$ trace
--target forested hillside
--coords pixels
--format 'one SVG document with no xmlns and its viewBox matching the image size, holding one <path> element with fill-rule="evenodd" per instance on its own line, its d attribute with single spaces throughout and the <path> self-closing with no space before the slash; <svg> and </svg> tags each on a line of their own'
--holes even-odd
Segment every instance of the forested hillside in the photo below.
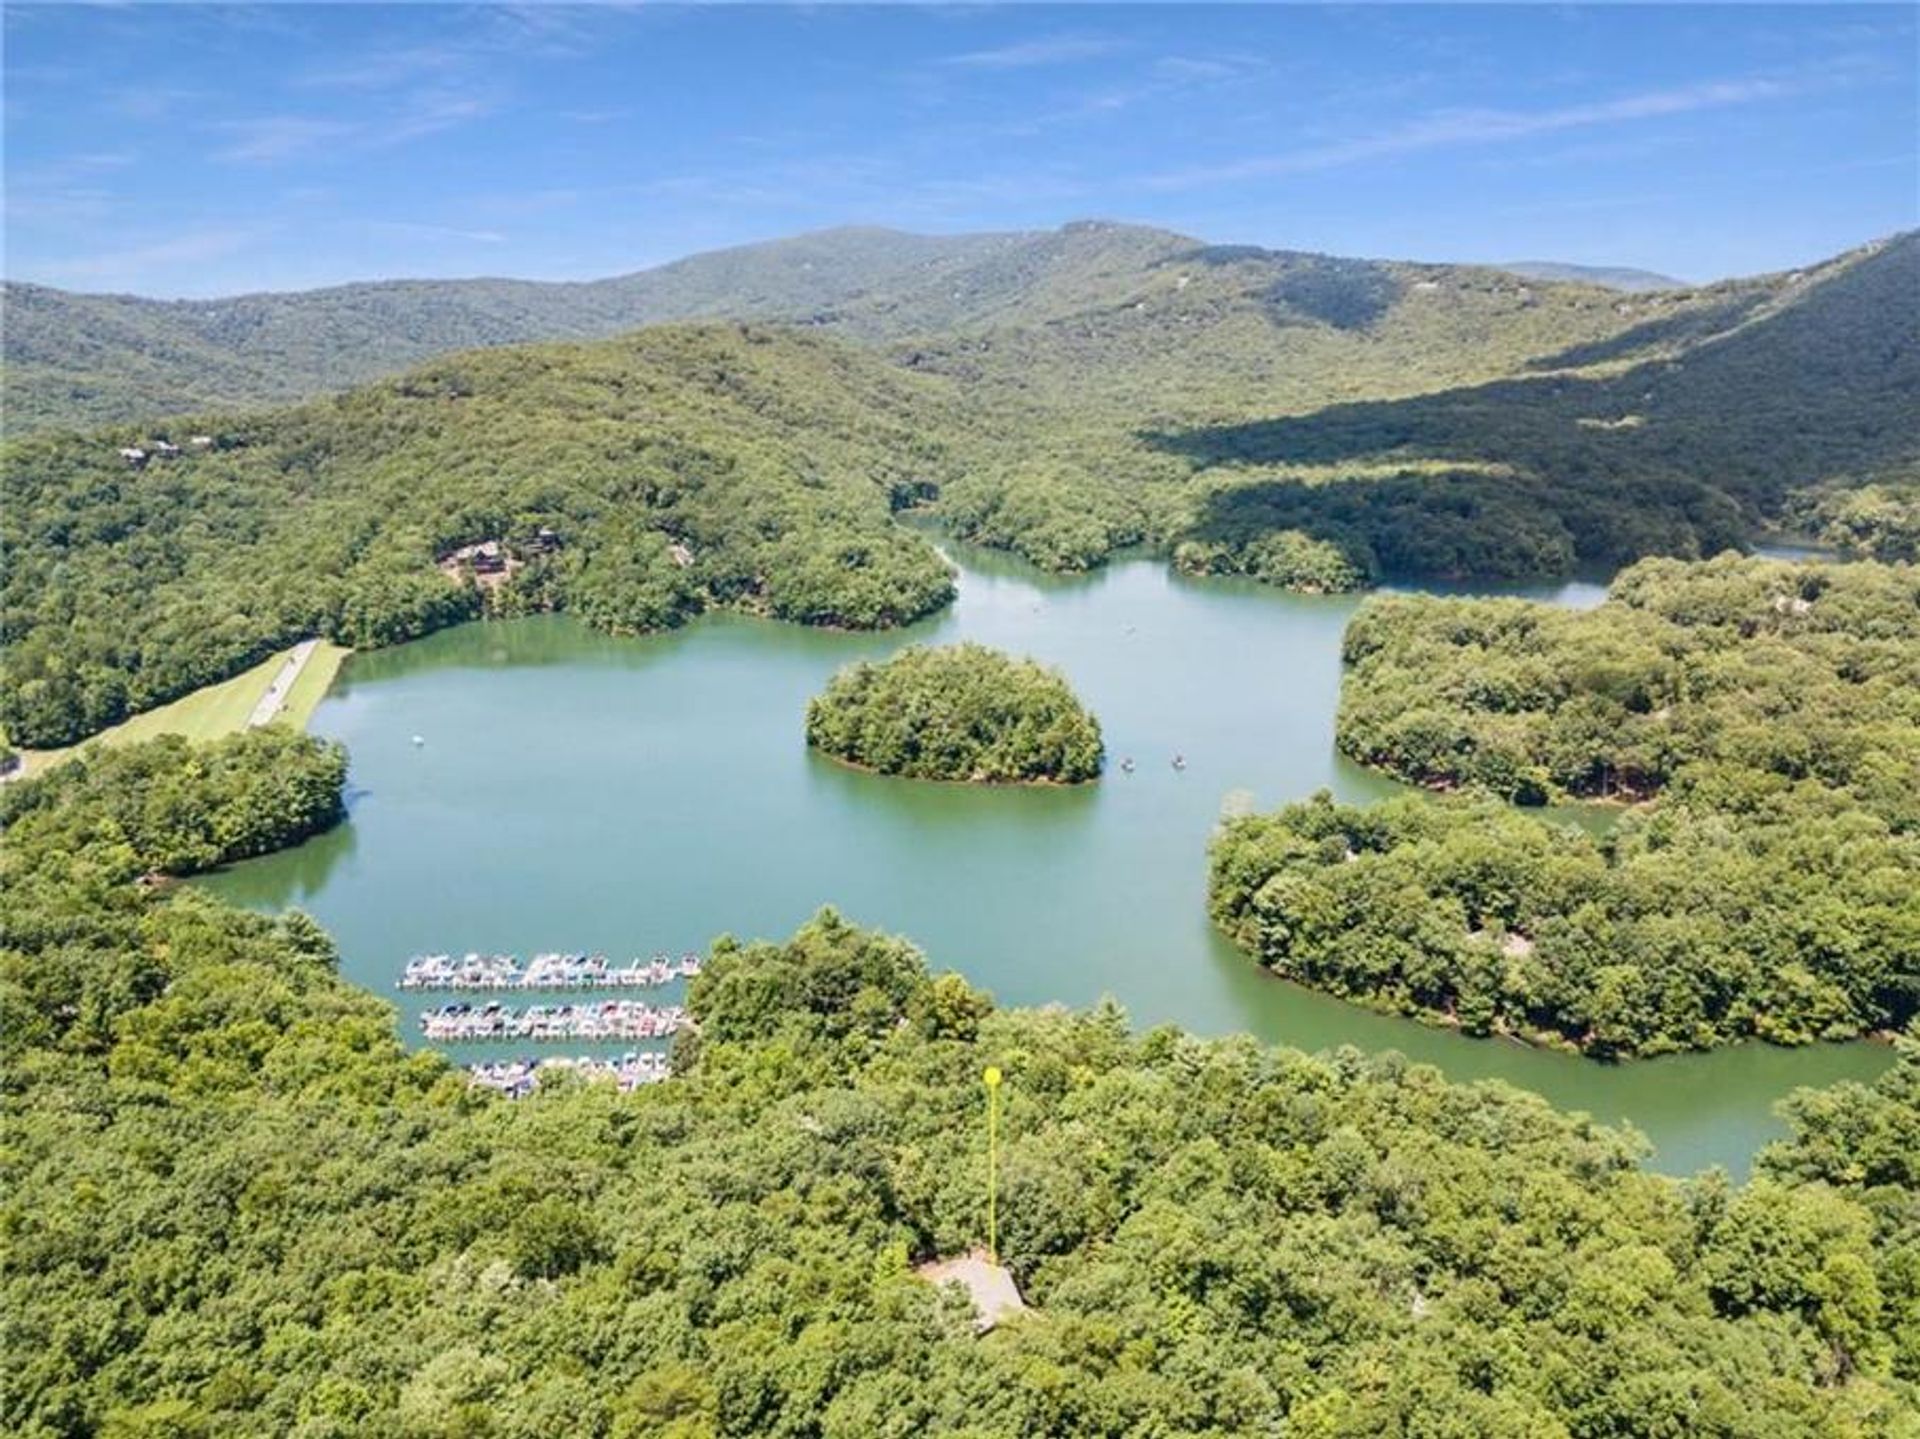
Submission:
<svg viewBox="0 0 1920 1439">
<path fill-rule="evenodd" d="M 1338 744 L 1350 756 L 1420 784 L 1491 792 L 1495 802 L 1439 805 L 1413 798 L 1364 810 L 1313 802 L 1231 822 L 1214 845 L 1211 902 L 1215 921 L 1274 970 L 1352 999 L 1468 1029 L 1540 1037 L 1601 1057 L 1705 1047 L 1752 1037 L 1793 1044 L 1903 1026 L 1920 1010 L 1920 573 L 1905 565 L 1797 565 L 1728 557 L 1702 564 L 1648 560 L 1623 573 L 1600 608 L 1582 613 L 1523 601 L 1397 596 L 1372 599 L 1349 626 Z M 1571 796 L 1654 798 L 1599 839 L 1500 804 Z"/>
<path fill-rule="evenodd" d="M 313 291 L 173 302 L 73 293 L 13 283 L 5 286 L 5 394 L 9 432 L 140 420 L 188 410 L 286 404 L 389 375 L 452 350 L 535 341 L 608 337 L 646 325 L 694 319 L 830 320 L 842 307 L 859 304 L 885 315 L 897 292 L 917 293 L 974 256 L 1022 240 L 1021 235 L 919 236 L 878 229 L 849 228 L 704 254 L 635 274 L 592 282 L 547 283 L 497 279 L 374 282 Z"/>
<path fill-rule="evenodd" d="M 1920 453 L 1920 237 L 1909 235 L 1800 274 L 1633 298 L 1591 286 L 1534 284 L 1495 270 L 1350 260 L 1198 243 L 1162 231 L 1088 222 L 1041 234 L 927 240 L 880 231 L 837 232 L 698 258 L 635 278 L 632 317 L 728 304 L 790 316 L 829 330 L 656 327 L 595 345 L 470 350 L 337 398 L 277 411 L 228 411 L 10 441 L 0 459 L 9 681 L 0 716 L 15 744 L 62 744 L 236 669 L 309 632 L 360 645 L 403 639 L 482 611 L 483 591 L 435 572 L 448 552 L 497 538 L 512 552 L 507 575 L 483 597 L 495 609 L 564 606 L 611 630 L 654 629 L 721 602 L 813 623 L 898 624 L 944 603 L 948 582 L 926 545 L 886 523 L 891 509 L 926 504 L 961 536 L 1018 551 L 1050 569 L 1086 569 L 1126 544 L 1152 543 L 1195 574 L 1243 574 L 1306 591 L 1354 590 L 1387 577 L 1545 577 L 1657 554 L 1712 555 L 1782 518 L 1824 525 L 1855 549 L 1896 558 L 1911 548 L 1910 486 Z M 301 387 L 314 359 L 351 350 L 382 366 L 415 346 L 505 338 L 552 307 L 508 285 L 479 327 L 431 318 L 440 290 L 335 291 L 346 330 L 307 327 L 303 297 L 271 297 L 274 321 L 229 320 Z M 29 349 L 148 353 L 123 308 L 106 328 L 65 325 L 44 294 L 50 320 L 21 327 Z M 188 368 L 217 376 L 247 350 L 217 325 L 181 353 Z M 209 446 L 129 467 L 120 449 L 183 445 L 199 434 Z M 352 326 L 382 325 L 398 349 L 348 345 Z"/>
<path fill-rule="evenodd" d="M 1199 572 L 1236 572 L 1316 591 L 1392 577 L 1547 577 L 1659 553 L 1702 556 L 1739 545 L 1808 492 L 1844 496 L 1865 483 L 1913 473 L 1920 445 L 1920 236 L 1908 234 L 1797 273 L 1628 296 L 1591 285 L 1529 282 L 1497 269 L 1367 261 L 1192 242 L 1177 236 L 1097 223 L 1071 226 L 972 267 L 949 309 L 926 305 L 920 330 L 891 349 L 902 365 L 948 376 L 995 432 L 1023 437 L 1004 464 L 972 469 L 941 497 L 942 513 L 965 537 L 1017 550 L 1049 568 L 1086 568 L 1125 544 L 1188 545 L 1183 564 Z"/>
<path fill-rule="evenodd" d="M 1523 803 L 1564 797 L 1642 798 L 1675 786 L 1737 805 L 1805 782 L 1836 791 L 1903 830 L 1920 831 L 1920 569 L 1879 564 L 1801 564 L 1729 556 L 1701 564 L 1647 560 L 1616 577 L 1602 606 L 1582 612 L 1522 600 L 1379 596 L 1356 613 L 1342 644 L 1347 665 L 1336 739 L 1344 753 L 1413 782 L 1447 788 L 1474 784 Z"/>
<path fill-rule="evenodd" d="M 1498 267 L 1527 279 L 1590 284 L 1631 293 L 1690 288 L 1685 282 L 1664 274 L 1629 267 L 1585 265 L 1550 261 L 1512 261 Z"/>
<path fill-rule="evenodd" d="M 1237 247 L 1211 247 L 1169 231 L 1082 221 L 1055 231 L 925 236 L 871 227 L 849 227 L 702 254 L 625 276 L 571 284 L 486 279 L 356 284 L 314 291 L 181 301 L 70 293 L 32 285 L 7 285 L 4 351 L 9 431 L 137 420 L 190 409 L 288 403 L 390 374 L 452 350 L 541 340 L 602 338 L 646 325 L 700 319 L 745 319 L 825 326 L 865 340 L 923 339 L 1065 323 L 1096 327 L 1175 288 L 1197 287 L 1171 323 L 1213 329 L 1241 308 L 1294 324 L 1349 324 L 1359 313 L 1320 295 L 1314 274 L 1328 265 L 1372 279 L 1373 305 L 1389 303 L 1415 273 L 1463 280 L 1470 291 L 1501 291 L 1500 273 L 1445 266 L 1391 266 Z M 1603 293 L 1587 292 L 1565 304 L 1548 302 L 1530 341 L 1498 340 L 1495 357 L 1524 358 L 1620 328 Z M 1299 338 L 1266 325 L 1250 329 L 1255 346 L 1284 362 Z M 1438 380 L 1451 382 L 1503 373 L 1462 355 Z M 1310 386 L 1318 367 L 1303 353 L 1299 369 Z M 1402 393 L 1361 386 L 1353 394 Z"/>
<path fill-rule="evenodd" d="M 943 391 L 852 347 L 782 331 L 655 328 L 618 342 L 471 352 L 345 396 L 279 412 L 14 442 L 2 456 L 6 677 L 0 717 L 15 744 L 58 745 L 246 666 L 303 635 L 319 633 L 355 647 L 396 642 L 481 612 L 563 607 L 615 633 L 665 628 L 715 603 L 742 606 L 795 621 L 869 627 L 903 623 L 947 602 L 950 572 L 924 539 L 890 522 L 891 511 L 948 478 L 958 423 Z M 447 555 L 495 539 L 506 546 L 505 569 L 485 591 Z M 168 437 L 182 453 L 130 466 L 119 449 Z"/>
<path fill-rule="evenodd" d="M 690 997 L 700 1028 L 677 1049 L 673 1079 L 624 1097 L 602 1084 L 561 1084 L 517 1103 L 474 1090 L 440 1056 L 402 1051 L 388 1005 L 339 981 L 327 936 L 298 913 L 275 920 L 132 884 L 143 863 L 115 835 L 115 783 L 10 792 L 4 996 L 6 1315 L 12 1341 L 0 1421 L 11 1434 L 761 1436 L 1250 1434 L 1693 1435 L 1897 1434 L 1920 1402 L 1920 1232 L 1915 1216 L 1920 1047 L 1876 1086 L 1803 1093 L 1789 1107 L 1795 1136 L 1765 1153 L 1754 1181 L 1670 1180 L 1637 1167 L 1638 1144 L 1500 1084 L 1456 1086 L 1395 1056 L 1307 1055 L 1159 1030 L 1132 1037 L 1120 1012 L 1002 1011 L 955 976 L 928 977 L 914 948 L 823 914 L 784 944 L 720 942 Z M 913 1264 L 979 1243 L 983 1229 L 982 1066 L 1003 1068 L 1000 1244 L 1031 1311 L 978 1336 L 962 1299 L 916 1280 Z M 236 763 L 232 744 L 203 772 L 160 750 L 116 757 L 179 796 L 147 843 L 176 851 L 164 827 L 212 804 L 211 775 Z"/>
<path fill-rule="evenodd" d="M 1803 491 L 1846 492 L 1873 479 L 1913 473 L 1920 450 L 1920 237 L 1910 234 L 1775 284 L 1741 283 L 1704 293 L 1689 306 L 1646 316 L 1611 341 L 1569 347 L 1532 364 L 1540 374 L 1386 400 L 1336 404 L 1296 417 L 1200 428 L 1167 427 L 1154 441 L 1216 479 L 1188 536 L 1231 551 L 1248 549 L 1273 532 L 1295 530 L 1338 549 L 1360 572 L 1522 576 L 1564 573 L 1578 565 L 1613 566 L 1647 553 L 1706 555 L 1736 543 Z"/>
<path fill-rule="evenodd" d="M 1920 461 L 1888 475 L 1885 481 L 1856 486 L 1833 486 L 1799 495 L 1792 517 L 1843 555 L 1909 563 L 1920 562 Z"/>
<path fill-rule="evenodd" d="M 1156 229 L 1089 220 L 1053 231 L 941 236 L 854 227 L 704 254 L 625 277 L 564 285 L 502 280 L 386 282 L 309 292 L 169 303 L 9 285 L 5 350 L 10 430 L 140 419 L 187 409 L 284 403 L 388 374 L 450 350 L 544 339 L 604 337 L 643 325 L 694 319 L 754 319 L 828 328 L 861 341 L 895 344 L 901 363 L 967 378 L 1004 403 L 1018 396 L 1157 431 L 1306 414 L 1334 403 L 1405 398 L 1540 369 L 1659 354 L 1724 332 L 1751 314 L 1792 304 L 1859 253 L 1805 273 L 1630 296 L 1572 277 L 1531 281 L 1496 268 L 1363 260 L 1204 242 Z M 1891 294 L 1892 311 L 1853 317 L 1893 337 L 1914 303 Z"/>
<path fill-rule="evenodd" d="M 901 364 L 950 377 L 999 430 L 1018 428 L 1027 440 L 1007 465 L 970 473 L 941 499 L 944 515 L 969 539 L 1013 549 L 1050 568 L 1086 568 L 1125 544 L 1216 538 L 1209 495 L 1243 480 L 1239 469 L 1167 439 L 1361 399 L 1397 398 L 1497 379 L 1571 345 L 1605 343 L 1635 323 L 1617 295 L 1588 286 L 1532 285 L 1491 269 L 1352 260 L 1240 246 L 1208 246 L 1159 232 L 1092 224 L 1072 227 L 1022 260 L 1047 259 L 1026 284 L 993 287 L 1019 297 L 990 311 L 990 325 L 956 313 L 949 332 L 933 330 L 893 347 Z M 1306 478 L 1376 478 L 1379 466 L 1361 465 Z M 1661 299 L 1661 313 L 1697 303 L 1690 294 Z"/>
</svg>

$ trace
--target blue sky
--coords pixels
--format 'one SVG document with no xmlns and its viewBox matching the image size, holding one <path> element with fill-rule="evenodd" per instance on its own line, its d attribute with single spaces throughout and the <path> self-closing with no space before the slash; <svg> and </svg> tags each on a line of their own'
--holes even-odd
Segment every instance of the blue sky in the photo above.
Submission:
<svg viewBox="0 0 1920 1439">
<path fill-rule="evenodd" d="M 708 248 L 856 221 L 929 231 L 1048 227 L 1082 216 L 1155 223 L 1219 242 L 1434 260 L 1552 259 L 1653 268 L 1693 280 L 1792 266 L 1920 222 L 1915 9 L 1907 6 L 1311 7 L 1195 6 L 945 7 L 7 6 L 5 13 L 6 275 L 74 288 L 197 296 L 405 275 L 582 278 L 623 272 Z"/>
</svg>

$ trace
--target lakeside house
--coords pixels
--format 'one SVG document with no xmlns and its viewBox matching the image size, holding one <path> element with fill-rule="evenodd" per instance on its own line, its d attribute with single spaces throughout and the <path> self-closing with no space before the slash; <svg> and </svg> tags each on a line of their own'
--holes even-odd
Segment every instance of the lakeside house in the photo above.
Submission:
<svg viewBox="0 0 1920 1439">
<path fill-rule="evenodd" d="M 522 562 L 513 558 L 503 539 L 490 538 L 461 546 L 444 555 L 437 563 L 443 574 L 456 581 L 469 576 L 482 590 L 491 590 L 505 583 Z"/>
<path fill-rule="evenodd" d="M 492 589 L 503 583 L 527 562 L 527 557 L 552 553 L 561 548 L 561 537 L 552 527 L 541 526 L 528 538 L 510 545 L 504 538 L 492 537 L 462 545 L 443 554 L 436 563 L 443 573 L 455 581 L 469 574 L 482 589 Z"/>
<path fill-rule="evenodd" d="M 508 566 L 508 558 L 504 544 L 499 539 L 489 539 L 458 547 L 448 554 L 439 562 L 443 568 L 467 568 L 477 575 L 488 575 L 504 573 Z"/>
</svg>

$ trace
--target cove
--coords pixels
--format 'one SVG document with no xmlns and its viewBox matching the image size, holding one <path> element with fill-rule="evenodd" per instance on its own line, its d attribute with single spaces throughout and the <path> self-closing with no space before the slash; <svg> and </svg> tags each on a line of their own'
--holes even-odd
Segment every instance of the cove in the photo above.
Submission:
<svg viewBox="0 0 1920 1439">
<path fill-rule="evenodd" d="M 1293 596 L 1247 582 L 1183 579 L 1154 559 L 1128 558 L 1090 576 L 1062 580 L 990 552 L 950 545 L 961 572 L 956 605 L 914 628 L 877 635 L 826 632 L 732 615 L 707 616 L 680 632 L 631 640 L 600 635 L 560 615 L 464 626 L 397 648 L 353 655 L 310 725 L 351 749 L 350 821 L 330 834 L 199 882 L 238 904 L 309 909 L 339 940 L 345 976 L 397 1001 L 409 1043 L 421 1008 L 443 999 L 394 992 L 405 958 L 420 952 L 587 950 L 618 956 L 703 949 L 718 934 L 783 937 L 825 903 L 858 922 L 904 934 L 1007 1005 L 1122 1003 L 1138 1027 L 1171 1022 L 1203 1035 L 1238 1032 L 1301 1048 L 1395 1049 L 1459 1079 L 1502 1078 L 1608 1123 L 1631 1122 L 1653 1141 L 1655 1167 L 1681 1174 L 1715 1163 L 1743 1175 L 1758 1147 L 1781 1131 L 1771 1107 L 1796 1086 L 1871 1079 L 1891 1061 L 1885 1047 L 1863 1044 L 1787 1050 L 1759 1044 L 1614 1066 L 1385 1017 L 1274 979 L 1214 933 L 1205 916 L 1205 845 L 1223 810 L 1274 805 L 1326 786 L 1347 801 L 1385 796 L 1399 787 L 1337 758 L 1332 743 L 1341 633 L 1359 598 Z M 801 737 L 804 705 L 838 666 L 914 643 L 973 639 L 1059 666 L 1104 725 L 1110 772 L 1098 785 L 1066 789 L 981 788 L 905 781 L 854 772 L 808 752 Z M 1575 605 L 1597 603 L 1601 587 L 1582 581 L 1515 592 Z M 449 1051 L 465 1060 L 530 1048 L 459 1045 Z"/>
</svg>

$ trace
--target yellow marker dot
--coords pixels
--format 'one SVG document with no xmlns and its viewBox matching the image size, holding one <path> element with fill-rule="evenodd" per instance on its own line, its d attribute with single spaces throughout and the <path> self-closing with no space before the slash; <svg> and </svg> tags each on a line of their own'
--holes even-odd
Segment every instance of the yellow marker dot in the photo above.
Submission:
<svg viewBox="0 0 1920 1439">
<path fill-rule="evenodd" d="M 1000 1084 L 1002 1076 L 998 1067 L 988 1066 L 984 1073 L 984 1081 L 989 1088 L 996 1087 Z"/>
</svg>

